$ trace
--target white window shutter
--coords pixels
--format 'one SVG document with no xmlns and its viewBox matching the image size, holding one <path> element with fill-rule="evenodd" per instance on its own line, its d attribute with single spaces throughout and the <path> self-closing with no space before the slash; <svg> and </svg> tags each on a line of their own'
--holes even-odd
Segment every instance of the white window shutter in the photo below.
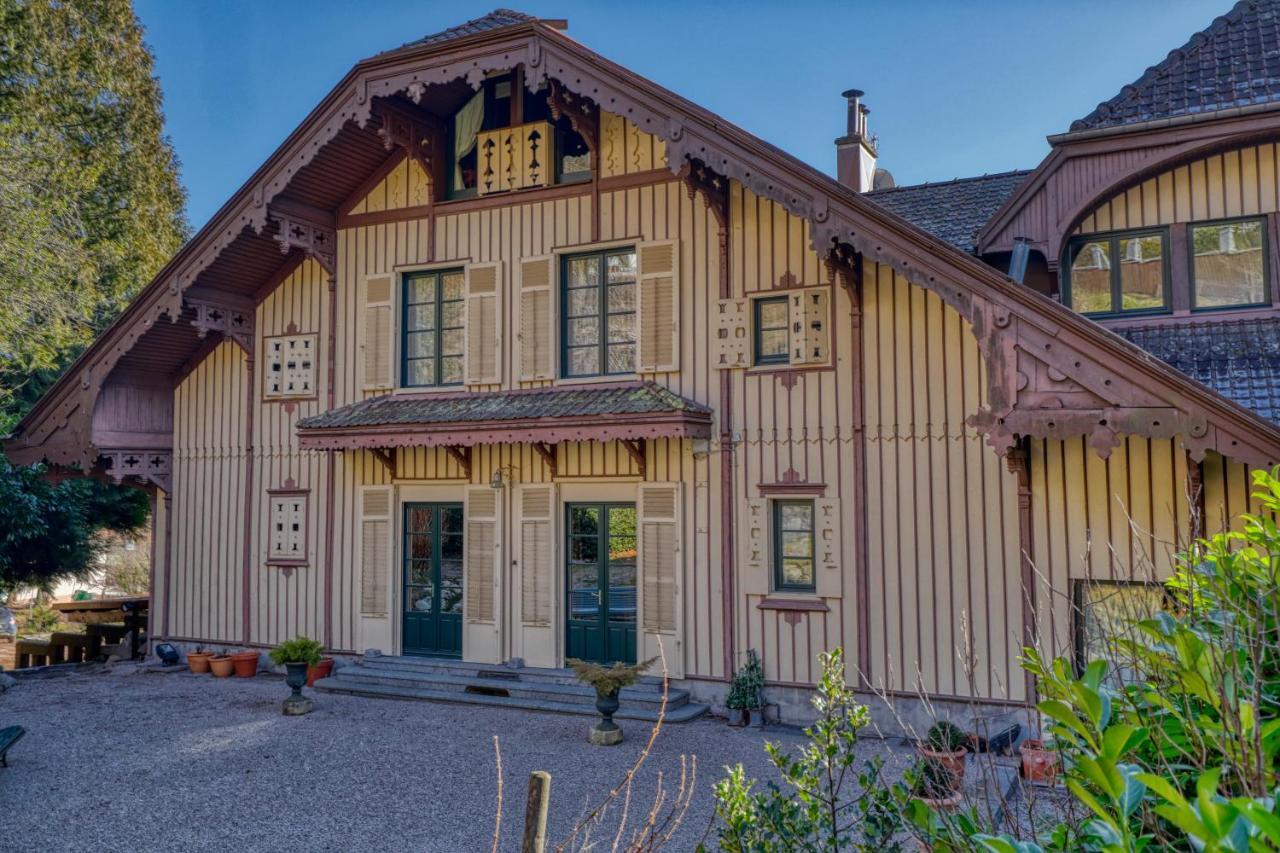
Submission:
<svg viewBox="0 0 1280 853">
<path fill-rule="evenodd" d="M 719 300 L 716 304 L 715 329 L 715 338 L 712 343 L 712 367 L 716 369 L 725 369 L 748 368 L 751 363 L 751 336 L 748 321 L 750 300 L 744 299 Z"/>
<path fill-rule="evenodd" d="M 769 510 L 770 506 L 768 499 L 759 498 L 747 500 L 746 541 L 746 558 L 742 574 L 743 593 L 763 596 L 768 595 L 771 589 L 772 558 L 770 548 L 770 532 L 771 518 Z"/>
<path fill-rule="evenodd" d="M 501 543 L 499 533 L 500 491 L 487 486 L 467 487 L 464 494 L 465 533 L 464 538 L 464 609 L 467 622 L 493 623 L 497 620 L 498 584 L 501 575 L 500 562 Z"/>
<path fill-rule="evenodd" d="M 680 543 L 679 484 L 671 483 L 640 484 L 637 518 L 638 534 L 638 564 L 642 587 L 642 622 L 644 630 L 652 632 L 675 633 L 677 629 L 677 594 L 682 555 Z"/>
<path fill-rule="evenodd" d="M 464 373 L 466 384 L 497 384 L 501 382 L 501 316 L 502 264 L 498 263 L 467 264 L 466 271 L 465 365 Z"/>
<path fill-rule="evenodd" d="M 392 544 L 392 488 L 384 486 L 369 486 L 360 489 L 360 519 L 361 591 L 360 602 L 361 614 L 367 616 L 386 616 L 390 611 L 390 579 L 392 572 L 393 549 Z"/>
<path fill-rule="evenodd" d="M 645 373 L 672 372 L 679 370 L 680 336 L 679 241 L 665 240 L 640 243 L 637 250 L 638 322 L 637 371 Z"/>
<path fill-rule="evenodd" d="M 361 293 L 363 319 L 360 343 L 362 366 L 362 387 L 366 390 L 386 390 L 394 387 L 394 343 L 395 327 L 393 314 L 394 310 L 394 275 L 375 275 L 366 277 L 362 282 Z"/>
<path fill-rule="evenodd" d="M 829 296 L 827 287 L 812 287 L 790 293 L 789 300 L 791 329 L 790 334 L 791 355 L 790 363 L 794 365 L 826 364 L 830 361 L 829 346 Z"/>
<path fill-rule="evenodd" d="M 546 380 L 555 378 L 555 347 L 557 339 L 554 310 L 554 259 L 551 255 L 523 259 L 520 264 L 519 317 L 519 378 L 523 381 Z"/>
<path fill-rule="evenodd" d="M 549 626 L 552 620 L 557 561 L 556 557 L 558 537 L 555 530 L 556 490 L 554 485 L 522 485 L 518 491 L 518 505 L 521 513 L 519 531 L 521 597 L 521 623 L 530 626 Z"/>
</svg>

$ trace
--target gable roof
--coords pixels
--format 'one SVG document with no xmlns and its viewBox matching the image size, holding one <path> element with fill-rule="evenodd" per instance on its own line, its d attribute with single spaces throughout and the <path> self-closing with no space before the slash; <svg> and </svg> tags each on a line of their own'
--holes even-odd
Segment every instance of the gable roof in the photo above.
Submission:
<svg viewBox="0 0 1280 853">
<path fill-rule="evenodd" d="M 1280 317 L 1263 317 L 1225 321 L 1221 320 L 1177 323 L 1150 323 L 1112 329 L 1121 336 L 1177 369 L 1235 402 L 1273 421 L 1280 421 Z"/>
<path fill-rule="evenodd" d="M 163 318 L 189 327 L 190 297 L 224 254 L 232 254 L 244 235 L 280 233 L 290 246 L 294 232 L 277 229 L 271 205 L 291 201 L 287 192 L 318 179 L 306 172 L 353 129 L 378 142 L 376 104 L 383 99 L 407 98 L 414 103 L 435 85 L 478 84 L 486 74 L 527 67 L 533 79 L 559 80 L 595 108 L 625 116 L 638 130 L 665 140 L 669 168 L 714 205 L 723 202 L 716 189 L 731 180 L 807 222 L 811 244 L 849 282 L 856 281 L 863 260 L 877 263 L 938 296 L 971 326 L 986 364 L 987 387 L 982 407 L 968 421 L 1002 455 L 1014 447 L 1019 436 L 1065 437 L 1083 435 L 1105 457 L 1124 435 L 1179 436 L 1196 459 L 1211 449 L 1256 466 L 1280 463 L 1280 427 L 1176 372 L 1128 342 L 900 218 L 809 165 L 692 102 L 611 61 L 559 31 L 558 22 L 534 20 L 380 54 L 356 64 L 261 167 L 24 418 L 4 448 L 25 458 L 93 466 L 97 450 L 91 438 L 92 411 L 103 381 L 134 345 Z M 697 175 L 710 170 L 718 178 L 701 184 Z"/>
<path fill-rule="evenodd" d="M 1194 34 L 1186 44 L 1170 52 L 1167 57 L 1084 117 L 1072 123 L 1071 132 L 1093 130 L 1254 105 L 1280 102 L 1280 4 L 1275 0 L 1240 0 L 1230 11 L 1214 20 L 1206 29 Z"/>
<path fill-rule="evenodd" d="M 1016 170 L 1008 172 L 877 190 L 865 193 L 864 197 L 936 237 L 970 254 L 975 252 L 978 232 L 1009 197 L 1030 171 Z"/>
<path fill-rule="evenodd" d="M 539 18 L 517 11 L 501 8 L 480 17 L 441 31 L 406 43 L 402 48 L 444 43 L 464 37 L 520 24 L 537 22 Z"/>
</svg>

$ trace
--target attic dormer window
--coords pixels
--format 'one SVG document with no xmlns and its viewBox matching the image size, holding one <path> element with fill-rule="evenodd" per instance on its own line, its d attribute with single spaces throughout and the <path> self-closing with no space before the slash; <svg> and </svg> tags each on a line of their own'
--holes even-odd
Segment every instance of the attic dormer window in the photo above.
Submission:
<svg viewBox="0 0 1280 853">
<path fill-rule="evenodd" d="M 1148 231 L 1085 236 L 1072 240 L 1068 249 L 1067 275 L 1064 281 L 1064 301 L 1079 313 L 1093 315 L 1156 313 L 1169 310 L 1169 286 L 1168 241 L 1164 230 Z"/>
</svg>

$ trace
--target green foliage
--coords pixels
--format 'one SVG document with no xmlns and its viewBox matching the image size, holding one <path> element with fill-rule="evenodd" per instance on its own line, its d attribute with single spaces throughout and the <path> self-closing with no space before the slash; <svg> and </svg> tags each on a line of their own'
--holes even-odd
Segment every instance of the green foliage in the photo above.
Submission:
<svg viewBox="0 0 1280 853">
<path fill-rule="evenodd" d="M 46 587 L 56 578 L 66 576 L 82 578 L 97 565 L 97 559 L 106 546 L 106 540 L 96 535 L 101 529 L 134 530 L 146 523 L 149 509 L 146 495 L 135 489 L 119 489 L 85 478 L 70 479 L 56 484 L 48 481 L 41 466 L 15 467 L 0 457 L 0 591 L 26 585 Z"/>
<path fill-rule="evenodd" d="M 822 678 L 812 701 L 819 719 L 805 731 L 809 744 L 791 754 L 772 743 L 766 745 L 767 752 L 783 783 L 769 782 L 764 790 L 756 790 L 756 781 L 748 779 L 741 764 L 726 769 L 728 775 L 715 785 L 716 812 L 720 820 L 718 839 L 721 849 L 741 853 L 748 851 L 894 851 L 902 849 L 897 839 L 903 824 L 901 817 L 907 799 L 902 786 L 890 786 L 883 782 L 879 758 L 865 763 L 853 786 L 858 731 L 870 723 L 867 709 L 855 701 L 853 692 L 845 685 L 842 649 L 821 656 Z"/>
<path fill-rule="evenodd" d="M 160 89 L 153 75 L 153 60 L 128 0 L 0 0 L 0 434 L 7 433 L 13 422 L 179 248 L 187 233 L 177 162 L 163 131 Z"/>
<path fill-rule="evenodd" d="M 907 775 L 910 793 L 916 797 L 934 799 L 944 799 L 955 793 L 955 779 L 949 770 L 941 764 L 930 761 L 918 761 Z"/>
<path fill-rule="evenodd" d="M 271 650 L 269 657 L 272 663 L 279 666 L 289 663 L 305 663 L 311 666 L 316 665 L 321 659 L 323 647 L 321 643 L 299 634 L 295 639 L 288 640 Z"/>
<path fill-rule="evenodd" d="M 747 654 L 747 661 L 733 676 L 726 699 L 726 707 L 731 709 L 748 710 L 762 708 L 764 704 L 763 693 L 765 679 L 760 659 L 754 649 L 748 649 Z"/>
<path fill-rule="evenodd" d="M 947 752 L 954 753 L 966 748 L 969 743 L 969 737 L 956 725 L 948 721 L 938 721 L 931 726 L 926 734 L 925 745 L 928 749 L 938 752 Z"/>
<path fill-rule="evenodd" d="M 36 604 L 26 613 L 25 633 L 32 634 L 42 634 L 54 631 L 61 620 L 60 614 L 51 607 L 45 604 Z"/>
<path fill-rule="evenodd" d="M 600 697 L 615 695 L 620 689 L 636 682 L 658 659 L 656 657 L 633 665 L 627 665 L 619 662 L 610 667 L 606 667 L 600 664 L 573 658 L 565 659 L 580 681 L 594 688 Z"/>
</svg>

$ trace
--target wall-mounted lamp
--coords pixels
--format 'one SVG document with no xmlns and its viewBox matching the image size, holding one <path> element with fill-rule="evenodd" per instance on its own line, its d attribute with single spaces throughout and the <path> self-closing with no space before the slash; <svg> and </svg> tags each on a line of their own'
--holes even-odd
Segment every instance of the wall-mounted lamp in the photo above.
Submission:
<svg viewBox="0 0 1280 853">
<path fill-rule="evenodd" d="M 706 438 L 694 438 L 691 443 L 691 449 L 692 455 L 696 458 L 704 458 L 710 455 L 710 439 Z"/>
<path fill-rule="evenodd" d="M 500 490 L 503 485 L 503 475 L 501 469 L 497 469 L 493 471 L 490 482 L 490 487 L 495 490 Z"/>
</svg>

